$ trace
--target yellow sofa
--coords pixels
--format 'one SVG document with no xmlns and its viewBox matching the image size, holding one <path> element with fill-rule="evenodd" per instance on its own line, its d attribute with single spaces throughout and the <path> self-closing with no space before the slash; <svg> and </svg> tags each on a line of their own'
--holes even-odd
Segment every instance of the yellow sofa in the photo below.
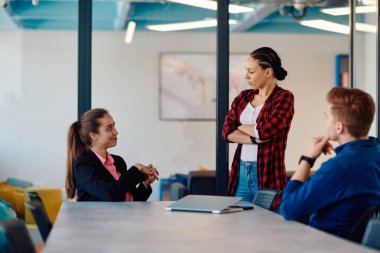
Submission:
<svg viewBox="0 0 380 253">
<path fill-rule="evenodd" d="M 60 188 L 44 187 L 28 187 L 27 189 L 26 187 L 26 192 L 36 192 L 39 196 L 40 197 L 45 208 L 47 214 L 51 222 L 54 224 L 55 220 L 60 208 L 62 201 L 62 192 Z M 28 224 L 35 224 L 31 211 L 27 208 L 25 211 L 25 219 Z"/>
<path fill-rule="evenodd" d="M 18 187 L 12 186 L 8 184 L 5 182 L 0 182 L 0 199 L 2 199 L 6 201 L 12 205 L 12 209 L 16 212 L 18 218 L 23 219 L 24 219 L 25 214 L 25 210 L 24 203 L 27 199 L 27 197 L 25 193 L 25 189 Z"/>
</svg>

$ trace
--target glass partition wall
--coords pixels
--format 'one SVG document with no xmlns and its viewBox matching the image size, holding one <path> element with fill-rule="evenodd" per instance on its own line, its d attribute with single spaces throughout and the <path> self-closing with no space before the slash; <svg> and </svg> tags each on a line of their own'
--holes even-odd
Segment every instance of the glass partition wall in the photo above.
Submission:
<svg viewBox="0 0 380 253">
<path fill-rule="evenodd" d="M 182 4 L 173 0 L 165 2 L 159 1 L 111 1 L 113 5 L 94 2 L 93 77 L 93 107 L 107 107 L 119 120 L 120 140 L 115 152 L 124 155 L 128 163 L 139 162 L 156 164 L 163 178 L 170 178 L 175 174 L 187 174 L 190 170 L 206 169 L 215 170 L 216 162 L 215 142 L 216 62 L 215 12 L 192 4 Z M 230 12 L 230 64 L 229 91 L 230 103 L 242 90 L 250 88 L 245 80 L 245 61 L 248 54 L 258 47 L 267 46 L 274 48 L 279 54 L 288 73 L 287 79 L 277 84 L 294 93 L 296 111 L 289 134 L 286 161 L 287 171 L 294 170 L 299 156 L 307 147 L 307 139 L 324 133 L 324 119 L 325 95 L 333 86 L 346 86 L 353 75 L 352 86 L 362 88 L 376 97 L 376 43 L 374 29 L 376 18 L 372 9 L 376 6 L 376 1 L 355 1 L 352 6 L 355 10 L 352 58 L 353 73 L 349 73 L 350 38 L 349 29 L 349 2 L 325 1 L 279 1 L 269 3 L 265 1 L 231 1 Z M 151 199 L 162 199 L 162 184 L 156 184 L 157 194 Z M 231 164 L 236 145 L 230 144 L 229 159 Z M 109 19 L 109 13 L 113 17 L 107 26 L 96 24 Z M 376 123 L 370 133 L 375 136 Z M 235 12 L 231 10 L 236 7 L 244 9 Z M 105 5 L 97 10 L 96 5 Z"/>
<path fill-rule="evenodd" d="M 98 2 L 94 1 L 93 12 L 94 23 L 93 32 L 92 107 L 106 107 L 114 118 L 119 133 L 117 146 L 111 152 L 121 155 L 130 166 L 137 162 L 144 164 L 154 164 L 160 172 L 161 181 L 156 181 L 153 185 L 153 193 L 150 200 L 168 200 L 168 196 L 162 192 L 168 179 L 173 179 L 176 173 L 187 175 L 189 171 L 200 170 L 215 170 L 215 156 L 216 78 L 216 11 L 168 1 L 120 1 Z M 96 24 L 96 20 L 104 22 L 102 26 Z M 110 11 L 104 13 L 105 8 Z M 109 21 L 105 27 L 105 20 Z"/>
<path fill-rule="evenodd" d="M 288 73 L 285 80 L 277 82 L 279 86 L 292 92 L 295 99 L 295 112 L 288 137 L 285 159 L 286 171 L 295 171 L 300 155 L 306 151 L 312 137 L 321 135 L 325 133 L 324 112 L 326 104 L 325 97 L 330 88 L 343 85 L 336 80 L 342 75 L 336 64 L 337 60 L 341 58 L 345 60 L 345 71 L 348 72 L 349 39 L 348 30 L 348 15 L 331 15 L 332 10 L 344 8 L 347 12 L 347 3 L 338 4 L 332 1 L 324 1 L 319 4 L 312 5 L 308 3 L 296 5 L 285 5 L 283 1 L 274 1 L 268 4 L 263 1 L 255 5 L 255 13 L 246 14 L 245 21 L 233 28 L 230 35 L 230 47 L 231 55 L 240 54 L 244 56 L 238 61 L 231 61 L 231 69 L 241 70 L 238 74 L 243 78 L 236 87 L 248 88 L 247 82 L 244 78 L 245 61 L 249 53 L 260 47 L 268 46 L 272 48 L 279 54 L 283 66 Z M 229 161 L 231 165 L 237 144 L 230 144 L 229 153 Z M 320 159 L 315 167 L 317 168 L 325 159 Z M 234 98 L 231 94 L 230 99 L 230 104 Z M 349 74 L 345 74 L 346 80 Z M 234 82 L 232 76 L 230 81 Z"/>
<path fill-rule="evenodd" d="M 66 134 L 70 123 L 76 120 L 77 96 L 77 1 L 0 1 L 0 102 L 0 153 L 0 180 L 3 181 L 10 177 L 26 180 L 38 185 L 52 186 L 64 188 L 66 154 Z"/>
<path fill-rule="evenodd" d="M 353 39 L 354 43 L 352 55 L 353 59 L 353 77 L 354 75 L 353 87 L 364 90 L 372 95 L 377 105 L 378 99 L 377 95 L 378 85 L 378 81 L 377 77 L 378 75 L 377 54 L 378 56 L 377 47 L 376 23 L 377 21 L 377 7 L 378 1 L 374 0 L 352 0 L 354 8 L 354 21 L 355 27 L 353 35 Z M 377 126 L 378 110 L 375 119 L 370 131 L 370 135 L 379 137 L 377 132 L 378 124 Z"/>
<path fill-rule="evenodd" d="M 92 4 L 92 107 L 103 107 L 109 110 L 115 120 L 119 133 L 118 145 L 110 152 L 121 155 L 130 165 L 137 162 L 156 165 L 161 174 L 162 182 L 154 182 L 151 200 L 166 199 L 162 190 L 175 173 L 187 175 L 192 170 L 216 170 L 216 86 L 217 60 L 216 11 L 171 0 L 101 1 L 94 0 Z M 3 154 L 0 158 L 1 179 L 16 177 L 42 185 L 64 187 L 67 130 L 70 124 L 77 119 L 78 95 L 78 1 L 31 1 L 13 0 L 0 7 L 0 66 L 2 70 L 0 80 L 0 116 L 2 124 L 0 128 L 0 150 Z M 326 93 L 334 86 L 343 84 L 348 78 L 348 68 L 347 57 L 350 53 L 348 2 L 330 1 L 317 1 L 313 4 L 308 1 L 252 1 L 230 0 L 230 36 L 229 105 L 242 90 L 250 88 L 245 79 L 245 62 L 248 54 L 259 47 L 268 46 L 277 51 L 288 74 L 285 80 L 277 83 L 294 94 L 296 110 L 289 135 L 285 163 L 288 171 L 294 170 L 300 154 L 307 148 L 307 139 L 325 132 L 323 114 Z M 357 0 L 353 2 L 355 11 L 355 25 L 353 45 L 353 86 L 366 90 L 378 101 L 376 20 L 377 0 Z M 231 164 L 236 145 L 229 144 L 229 160 Z M 343 8 L 343 14 L 330 14 L 333 8 Z M 373 124 L 371 135 L 377 136 L 377 123 Z"/>
</svg>

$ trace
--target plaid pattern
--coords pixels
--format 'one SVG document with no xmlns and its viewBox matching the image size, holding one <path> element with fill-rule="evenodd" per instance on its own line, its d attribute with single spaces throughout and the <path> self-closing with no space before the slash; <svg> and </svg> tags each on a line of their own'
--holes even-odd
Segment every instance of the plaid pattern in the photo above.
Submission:
<svg viewBox="0 0 380 253">
<path fill-rule="evenodd" d="M 280 193 L 273 204 L 274 209 L 281 204 L 281 194 L 286 184 L 285 153 L 287 138 L 294 112 L 294 95 L 289 91 L 285 90 L 280 87 L 276 86 L 272 93 L 267 99 L 258 116 L 257 123 L 257 129 L 261 140 L 272 139 L 265 143 L 258 145 L 258 155 L 257 160 L 259 189 L 276 189 Z M 230 110 L 226 116 L 222 133 L 224 139 L 227 140 L 227 136 L 234 131 L 241 125 L 240 116 L 243 111 L 249 102 L 253 100 L 254 96 L 258 93 L 258 90 L 249 89 L 241 92 L 239 96 L 234 99 Z M 227 195 L 234 196 L 238 185 L 240 157 L 242 147 L 239 143 L 234 156 L 230 173 Z"/>
</svg>

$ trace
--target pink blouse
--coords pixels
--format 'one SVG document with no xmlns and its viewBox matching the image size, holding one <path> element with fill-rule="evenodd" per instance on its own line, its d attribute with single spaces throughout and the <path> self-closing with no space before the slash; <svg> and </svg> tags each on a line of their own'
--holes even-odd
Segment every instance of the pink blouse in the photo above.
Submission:
<svg viewBox="0 0 380 253">
<path fill-rule="evenodd" d="M 114 160 L 112 156 L 107 152 L 106 153 L 106 159 L 105 159 L 99 154 L 95 151 L 96 150 L 91 149 L 96 155 L 103 165 L 109 172 L 114 178 L 116 180 L 118 180 L 121 175 L 122 174 L 118 171 L 117 170 L 114 164 Z M 128 202 L 134 201 L 133 200 L 133 195 L 127 191 L 125 201 Z"/>
</svg>

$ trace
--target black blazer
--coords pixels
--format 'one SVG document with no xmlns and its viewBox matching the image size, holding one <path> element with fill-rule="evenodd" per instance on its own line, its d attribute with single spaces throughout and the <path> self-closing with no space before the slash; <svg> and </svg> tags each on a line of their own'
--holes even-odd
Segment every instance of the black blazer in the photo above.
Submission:
<svg viewBox="0 0 380 253">
<path fill-rule="evenodd" d="M 76 182 L 78 201 L 125 201 L 126 192 L 131 192 L 135 201 L 146 201 L 152 192 L 150 185 L 148 189 L 141 183 L 137 189 L 136 185 L 144 181 L 144 175 L 137 168 L 133 166 L 128 170 L 125 161 L 120 156 L 112 155 L 116 169 L 122 174 L 117 181 L 114 178 L 103 165 L 99 159 L 93 151 L 89 150 L 76 159 L 74 167 L 74 171 Z"/>
</svg>

